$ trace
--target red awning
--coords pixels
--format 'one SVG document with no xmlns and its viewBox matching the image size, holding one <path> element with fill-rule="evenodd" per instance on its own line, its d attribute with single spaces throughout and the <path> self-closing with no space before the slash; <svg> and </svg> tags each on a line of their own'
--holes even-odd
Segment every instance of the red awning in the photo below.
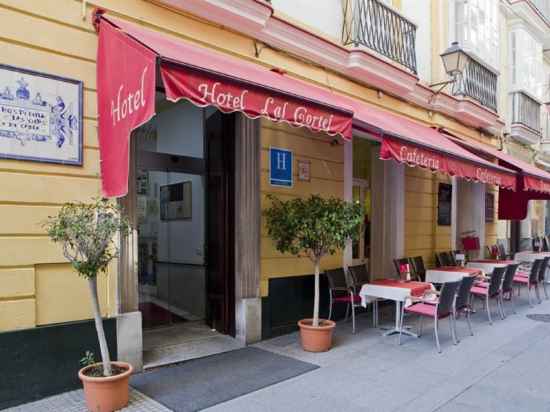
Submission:
<svg viewBox="0 0 550 412">
<path fill-rule="evenodd" d="M 528 204 L 529 200 L 550 200 L 550 173 L 538 168 L 537 167 L 498 150 L 488 145 L 477 143 L 465 138 L 460 139 L 446 132 L 445 135 L 449 140 L 454 142 L 473 152 L 498 160 L 499 164 L 518 172 L 517 179 L 517 191 L 513 192 L 504 188 L 500 188 L 499 192 L 498 213 L 499 219 L 508 220 L 522 220 L 526 218 L 528 213 Z"/>
<path fill-rule="evenodd" d="M 305 127 L 315 132 L 322 132 L 332 136 L 339 135 L 348 140 L 352 138 L 352 126 L 353 112 L 344 104 L 345 100 L 327 90 L 314 86 L 261 66 L 191 44 L 118 19 L 98 14 L 96 24 L 99 32 L 98 75 L 99 135 L 103 194 L 109 197 L 124 196 L 127 192 L 128 168 L 128 142 L 130 132 L 154 115 L 155 62 L 160 59 L 160 74 L 169 100 L 176 101 L 186 99 L 198 106 L 212 105 L 224 112 L 241 112 L 252 118 L 264 117 L 277 122 L 285 122 L 293 126 Z"/>
<path fill-rule="evenodd" d="M 465 138 L 460 139 L 455 136 L 448 134 L 444 134 L 447 138 L 475 153 L 480 153 L 491 157 L 497 159 L 500 165 L 519 172 L 523 180 L 522 190 L 536 191 L 550 194 L 550 173 L 547 172 L 535 166 L 496 149 L 488 145 L 477 143 Z"/>
<path fill-rule="evenodd" d="M 352 106 L 355 113 L 354 127 L 378 135 L 382 141 L 380 156 L 383 160 L 392 159 L 410 166 L 416 166 L 458 177 L 483 183 L 492 184 L 515 191 L 517 178 L 515 172 L 479 157 L 444 137 L 439 131 L 406 118 L 365 104 L 356 104 Z"/>
</svg>

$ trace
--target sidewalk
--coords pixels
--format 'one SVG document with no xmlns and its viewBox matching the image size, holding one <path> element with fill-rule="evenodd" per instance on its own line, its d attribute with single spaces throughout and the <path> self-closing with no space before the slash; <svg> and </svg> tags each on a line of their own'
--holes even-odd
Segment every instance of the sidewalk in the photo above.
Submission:
<svg viewBox="0 0 550 412">
<path fill-rule="evenodd" d="M 209 412 L 284 411 L 439 411 L 550 411 L 550 392 L 548 388 L 548 372 L 550 368 L 550 324 L 527 319 L 526 314 L 550 314 L 550 301 L 545 300 L 530 310 L 522 292 L 517 314 L 511 314 L 504 320 L 496 319 L 491 327 L 481 310 L 472 317 L 475 336 L 469 336 L 465 320 L 458 321 L 460 345 L 452 346 L 446 320 L 441 323 L 441 335 L 442 355 L 436 351 L 429 322 L 425 322 L 424 335 L 419 339 L 404 337 L 402 345 L 397 346 L 397 336 L 383 337 L 380 331 L 371 327 L 371 314 L 358 316 L 357 334 L 351 335 L 351 323 L 338 323 L 334 348 L 329 352 L 320 354 L 306 353 L 300 349 L 297 333 L 279 337 L 260 343 L 257 347 L 319 365 L 318 369 L 208 409 Z M 74 391 L 7 411 L 83 411 L 82 391 Z M 133 390 L 131 404 L 127 411 L 169 411 L 161 405 Z"/>
</svg>

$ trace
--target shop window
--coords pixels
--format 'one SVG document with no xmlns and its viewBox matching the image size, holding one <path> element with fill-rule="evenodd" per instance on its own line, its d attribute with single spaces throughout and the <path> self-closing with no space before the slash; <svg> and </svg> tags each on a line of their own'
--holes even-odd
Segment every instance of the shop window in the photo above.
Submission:
<svg viewBox="0 0 550 412">
<path fill-rule="evenodd" d="M 370 181 L 371 175 L 371 144 L 367 141 L 359 138 L 354 140 L 353 145 L 353 201 L 361 205 L 364 212 L 364 223 L 361 227 L 359 237 L 352 245 L 352 254 L 353 264 L 357 264 L 366 263 L 370 255 L 371 241 L 371 185 Z"/>
<path fill-rule="evenodd" d="M 493 193 L 486 193 L 485 200 L 485 222 L 488 223 L 493 223 L 495 220 L 495 198 Z"/>
<path fill-rule="evenodd" d="M 452 204 L 452 185 L 443 183 L 440 182 L 438 192 L 438 225 L 443 226 L 451 226 Z"/>
</svg>

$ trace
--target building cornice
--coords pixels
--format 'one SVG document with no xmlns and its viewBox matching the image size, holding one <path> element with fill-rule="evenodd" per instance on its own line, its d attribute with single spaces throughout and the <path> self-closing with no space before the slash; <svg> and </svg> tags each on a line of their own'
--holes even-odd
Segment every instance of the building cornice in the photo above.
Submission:
<svg viewBox="0 0 550 412">
<path fill-rule="evenodd" d="M 417 76 L 397 64 L 367 48 L 348 48 L 297 24 L 281 18 L 270 5 L 261 0 L 148 0 L 155 3 L 194 15 L 240 33 L 244 34 L 260 41 L 271 47 L 287 52 L 343 75 L 359 83 L 432 111 L 438 111 L 468 126 L 485 130 L 498 135 L 502 129 L 502 124 L 497 113 L 483 107 L 470 99 L 460 99 L 442 92 L 436 95 L 430 88 L 420 82 Z"/>
</svg>

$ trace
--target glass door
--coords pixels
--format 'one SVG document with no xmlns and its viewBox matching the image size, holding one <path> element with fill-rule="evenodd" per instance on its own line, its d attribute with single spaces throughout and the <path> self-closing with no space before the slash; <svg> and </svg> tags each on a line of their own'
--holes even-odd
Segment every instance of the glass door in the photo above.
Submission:
<svg viewBox="0 0 550 412">
<path fill-rule="evenodd" d="M 371 243 L 370 239 L 371 239 L 370 202 L 371 201 L 369 180 L 359 179 L 354 179 L 353 188 L 353 201 L 361 206 L 364 218 L 360 230 L 359 238 L 353 242 L 352 249 L 352 265 L 364 264 L 368 264 L 370 256 Z"/>
<path fill-rule="evenodd" d="M 170 170 L 154 170 L 140 168 L 137 172 L 137 197 L 139 266 L 138 271 L 140 307 L 144 329 L 171 325 L 178 322 L 201 320 L 205 319 L 206 284 L 204 255 L 205 235 L 204 198 L 204 176 Z"/>
</svg>

